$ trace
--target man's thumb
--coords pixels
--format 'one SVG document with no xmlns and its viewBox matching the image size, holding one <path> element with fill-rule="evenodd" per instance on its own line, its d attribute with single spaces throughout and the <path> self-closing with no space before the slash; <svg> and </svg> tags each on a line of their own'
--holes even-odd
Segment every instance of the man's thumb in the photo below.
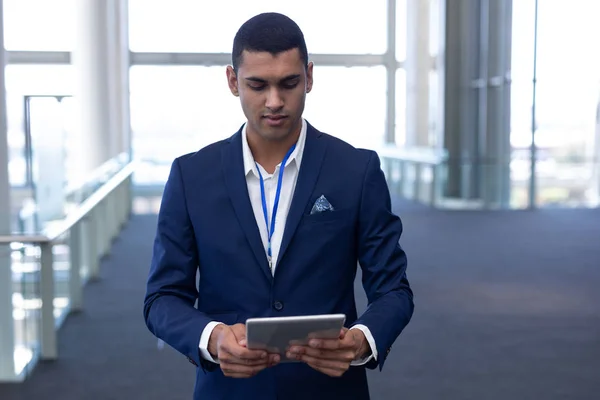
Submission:
<svg viewBox="0 0 600 400">
<path fill-rule="evenodd" d="M 243 326 L 235 326 L 234 333 L 239 345 L 242 346 L 246 346 L 247 342 L 246 337 L 245 327 Z"/>
</svg>

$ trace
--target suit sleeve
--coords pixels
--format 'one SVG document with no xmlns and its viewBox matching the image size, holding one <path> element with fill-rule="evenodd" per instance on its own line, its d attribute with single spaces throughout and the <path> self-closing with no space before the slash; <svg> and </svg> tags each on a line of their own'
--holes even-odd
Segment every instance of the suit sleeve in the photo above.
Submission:
<svg viewBox="0 0 600 400">
<path fill-rule="evenodd" d="M 399 243 L 403 228 L 400 218 L 392 213 L 389 190 L 376 153 L 370 152 L 370 156 L 364 178 L 359 214 L 358 245 L 358 257 L 362 272 L 362 281 L 368 300 L 368 306 L 366 310 L 355 323 L 367 326 L 373 335 L 377 348 L 378 357 L 377 363 L 381 370 L 393 343 L 409 322 L 414 311 L 413 294 L 406 275 L 407 263 L 406 255 Z"/>
<path fill-rule="evenodd" d="M 194 231 L 188 214 L 184 187 L 178 160 L 176 159 L 173 163 L 164 191 L 158 221 L 144 303 L 144 316 L 147 327 L 155 335 L 184 355 L 196 366 L 201 366 L 206 370 L 214 369 L 216 365 L 205 360 L 200 356 L 199 342 L 202 333 L 211 319 L 196 309 L 194 305 L 198 296 L 196 281 L 196 275 L 198 268 L 198 257 Z"/>
</svg>

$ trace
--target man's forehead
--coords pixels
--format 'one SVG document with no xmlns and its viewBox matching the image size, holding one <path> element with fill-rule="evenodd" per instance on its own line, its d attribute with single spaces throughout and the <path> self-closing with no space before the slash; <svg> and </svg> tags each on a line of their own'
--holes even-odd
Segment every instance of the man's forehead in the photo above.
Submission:
<svg viewBox="0 0 600 400">
<path fill-rule="evenodd" d="M 274 54 L 268 52 L 243 50 L 242 59 L 238 68 L 241 75 L 247 76 L 259 74 L 272 79 L 283 78 L 291 74 L 298 74 L 302 72 L 304 68 L 304 64 L 300 56 L 299 50 L 297 48 Z"/>
</svg>

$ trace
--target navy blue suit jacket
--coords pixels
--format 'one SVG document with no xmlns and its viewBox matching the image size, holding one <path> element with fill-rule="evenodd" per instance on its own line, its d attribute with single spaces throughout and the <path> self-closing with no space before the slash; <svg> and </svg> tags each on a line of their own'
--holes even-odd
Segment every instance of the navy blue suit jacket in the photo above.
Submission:
<svg viewBox="0 0 600 400">
<path fill-rule="evenodd" d="M 232 137 L 175 160 L 164 190 L 144 306 L 144 316 L 149 330 L 188 358 L 197 368 L 195 399 L 369 399 L 365 368 L 382 367 L 391 346 L 411 318 L 413 311 L 412 293 L 406 275 L 406 255 L 399 245 L 402 228 L 401 220 L 391 212 L 390 196 L 376 152 L 357 149 L 308 125 L 306 141 L 296 186 L 286 224 L 274 278 L 270 271 L 258 227 L 249 198 L 243 164 L 241 129 Z M 348 325 L 365 324 L 371 332 L 377 345 L 378 360 L 365 366 L 352 367 L 340 378 L 329 377 L 302 363 L 283 364 L 263 371 L 249 379 L 226 378 L 218 366 L 201 358 L 198 341 L 206 325 L 213 320 L 228 324 L 243 323 L 250 317 L 345 313 Z M 363 283 L 369 306 L 361 316 L 357 315 L 353 285 L 359 261 Z M 336 210 L 310 215 L 313 204 L 323 194 Z"/>
</svg>

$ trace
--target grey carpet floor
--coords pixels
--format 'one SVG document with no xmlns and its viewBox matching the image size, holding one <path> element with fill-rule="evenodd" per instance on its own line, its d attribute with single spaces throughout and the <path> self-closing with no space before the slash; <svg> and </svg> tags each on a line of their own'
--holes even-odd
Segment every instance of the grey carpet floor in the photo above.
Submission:
<svg viewBox="0 0 600 400">
<path fill-rule="evenodd" d="M 414 318 L 393 348 L 383 372 L 369 372 L 372 399 L 478 399 L 592 400 L 600 397 L 600 210 L 553 210 L 501 212 L 442 211 L 400 204 L 397 208 L 406 229 L 401 242 L 409 256 L 409 278 L 414 289 L 416 306 Z M 169 347 L 161 348 L 145 328 L 142 317 L 142 303 L 156 216 L 134 216 L 114 245 L 112 255 L 102 263 L 101 279 L 85 288 L 85 310 L 69 317 L 59 333 L 59 358 L 56 362 L 41 362 L 24 384 L 0 384 L 0 400 L 51 399 L 61 400 L 191 399 L 195 368 Z M 365 307 L 365 297 L 357 284 L 359 308 Z"/>
</svg>

